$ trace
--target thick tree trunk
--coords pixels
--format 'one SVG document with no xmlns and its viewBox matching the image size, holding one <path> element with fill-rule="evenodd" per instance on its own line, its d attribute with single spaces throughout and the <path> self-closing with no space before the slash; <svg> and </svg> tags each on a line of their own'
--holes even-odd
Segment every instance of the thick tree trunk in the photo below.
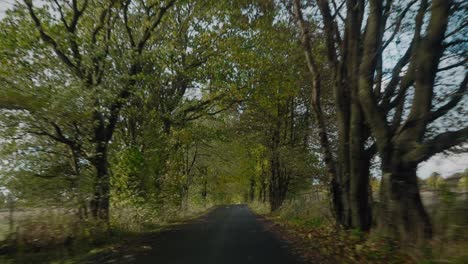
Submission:
<svg viewBox="0 0 468 264">
<path fill-rule="evenodd" d="M 351 168 L 350 175 L 349 204 L 350 218 L 349 220 L 351 228 L 358 228 L 363 231 L 368 231 L 371 227 L 372 217 L 371 212 L 369 188 L 369 162 L 367 158 L 367 161 L 363 149 L 363 145 L 357 146 L 352 143 L 351 152 L 355 147 L 357 150 L 354 155 L 350 155 L 350 162 Z"/>
<path fill-rule="evenodd" d="M 369 189 L 369 169 L 371 156 L 367 155 L 365 147 L 365 143 L 368 137 L 368 130 L 364 123 L 364 115 L 361 109 L 361 106 L 358 100 L 358 90 L 355 80 L 351 90 L 352 98 L 350 106 L 351 111 L 350 118 L 350 123 L 348 143 L 349 143 L 349 201 L 348 200 L 349 208 L 349 227 L 358 228 L 363 231 L 367 231 L 370 229 L 372 220 Z"/>
<path fill-rule="evenodd" d="M 272 212 L 273 212 L 280 208 L 284 201 L 286 197 L 288 189 L 289 182 L 287 172 L 282 168 L 280 160 L 277 152 L 276 155 L 273 155 L 271 163 L 271 175 L 269 187 L 269 196 L 270 208 Z"/>
<path fill-rule="evenodd" d="M 111 119 L 108 127 L 106 127 L 102 113 L 95 111 L 94 114 L 94 123 L 95 121 L 94 135 L 93 139 L 95 143 L 95 156 L 92 162 L 96 170 L 96 177 L 94 183 L 94 193 L 90 203 L 90 208 L 92 216 L 107 223 L 109 222 L 110 196 L 110 181 L 108 157 L 108 143 L 112 136 L 117 119 Z M 96 99 L 96 108 L 100 102 Z M 108 128 L 112 126 L 112 130 Z"/>
<path fill-rule="evenodd" d="M 334 212 L 336 221 L 341 225 L 348 228 L 351 224 L 350 222 L 349 193 L 349 180 L 350 176 L 349 165 L 349 154 L 348 131 L 347 124 L 340 122 L 343 121 L 342 117 L 338 117 L 338 127 L 338 150 L 336 162 L 336 171 L 331 175 L 332 179 L 331 186 L 330 184 Z"/>
<path fill-rule="evenodd" d="M 276 123 L 272 135 L 270 149 L 271 147 L 270 168 L 269 195 L 270 208 L 272 212 L 276 211 L 282 204 L 284 200 L 286 193 L 287 189 L 284 176 L 281 170 L 281 160 L 280 155 L 282 119 L 283 113 L 280 103 L 277 103 L 277 112 Z"/>
<path fill-rule="evenodd" d="M 364 124 L 364 117 L 359 102 L 352 99 L 350 104 L 345 104 L 347 110 L 338 110 L 338 135 L 339 139 L 338 153 L 336 165 L 336 184 L 331 186 L 337 222 L 345 228 L 357 228 L 363 231 L 367 231 L 371 228 L 372 212 L 370 203 L 369 174 L 370 159 L 373 157 L 367 153 L 365 147 L 365 143 L 368 137 L 368 130 Z M 356 97 L 356 87 L 351 87 L 347 84 L 348 88 L 341 88 L 341 90 L 351 91 L 353 97 Z"/>
<path fill-rule="evenodd" d="M 110 179 L 108 171 L 107 148 L 103 148 L 98 152 L 99 154 L 94 163 L 96 170 L 96 178 L 94 186 L 94 194 L 90 203 L 91 211 L 92 215 L 95 219 L 99 219 L 108 222 L 109 218 L 110 196 Z"/>
<path fill-rule="evenodd" d="M 422 241 L 432 237 L 432 227 L 430 219 L 421 201 L 415 167 L 396 166 L 384 167 L 380 195 L 380 202 L 378 227 L 384 233 L 397 239 L 404 242 L 410 242 L 412 243 Z"/>
<path fill-rule="evenodd" d="M 271 175 L 269 187 L 269 198 L 270 208 L 272 212 L 276 211 L 281 205 L 282 204 L 282 200 L 280 192 L 281 180 L 280 170 L 279 157 L 277 157 L 278 153 L 274 153 L 271 162 Z"/>
</svg>

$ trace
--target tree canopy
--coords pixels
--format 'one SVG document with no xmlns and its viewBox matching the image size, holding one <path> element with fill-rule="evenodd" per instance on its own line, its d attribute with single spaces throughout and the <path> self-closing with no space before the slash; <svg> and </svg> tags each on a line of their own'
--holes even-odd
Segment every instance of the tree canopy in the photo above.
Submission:
<svg viewBox="0 0 468 264">
<path fill-rule="evenodd" d="M 225 1 L 201 0 L 104 0 L 35 1 L 25 0 L 16 4 L 0 21 L 0 103 L 1 184 L 21 202 L 28 205 L 53 204 L 73 208 L 81 218 L 91 218 L 109 223 L 122 216 L 113 214 L 123 208 L 139 208 L 155 214 L 171 213 L 206 204 L 257 202 L 268 204 L 272 212 L 278 210 L 286 200 L 311 189 L 325 193 L 331 202 L 330 210 L 337 224 L 345 228 L 365 231 L 380 229 L 402 240 L 414 240 L 432 237 L 432 225 L 421 200 L 416 172 L 419 164 L 438 153 L 455 150 L 463 152 L 468 138 L 466 56 L 466 2 L 442 0 L 385 1 L 373 0 L 326 1 L 277 0 Z M 370 174 L 372 165 L 380 170 L 381 180 L 378 188 Z M 440 176 L 434 175 L 427 182 L 436 189 Z M 373 206 L 373 192 L 379 192 L 379 209 Z"/>
</svg>

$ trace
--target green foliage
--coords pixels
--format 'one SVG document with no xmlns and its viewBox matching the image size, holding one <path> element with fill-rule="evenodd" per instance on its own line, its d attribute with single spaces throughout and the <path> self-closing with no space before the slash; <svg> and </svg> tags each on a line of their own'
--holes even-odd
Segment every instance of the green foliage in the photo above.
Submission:
<svg viewBox="0 0 468 264">
<path fill-rule="evenodd" d="M 0 167 L 1 183 L 17 200 L 17 206 L 44 208 L 55 206 L 74 213 L 62 215 L 49 225 L 45 224 L 46 215 L 17 223 L 31 234 L 24 241 L 42 240 L 46 244 L 52 240 L 62 245 L 69 238 L 94 242 L 107 239 L 107 231 L 140 232 L 156 228 L 163 223 L 201 211 L 214 204 L 247 202 L 250 197 L 263 208 L 270 195 L 272 172 L 275 168 L 287 184 L 285 200 L 310 189 L 312 183 L 323 181 L 323 170 L 312 146 L 314 136 L 311 131 L 310 88 L 294 25 L 282 18 L 277 5 L 270 1 L 178 1 L 166 11 L 163 18 L 141 47 L 134 43 L 143 39 L 160 4 L 167 1 L 160 1 L 148 10 L 146 1 L 132 3 L 128 10 L 123 2 L 107 1 L 89 1 L 79 18 L 75 29 L 69 29 L 74 13 L 73 6 L 62 5 L 63 19 L 57 5 L 62 2 L 47 1 L 32 9 L 40 23 L 40 28 L 25 4 L 20 4 L 0 21 L 0 111 L 1 159 L 7 163 Z M 104 227 L 91 216 L 91 201 L 100 195 L 110 199 L 109 223 Z M 312 218 L 306 222 L 312 226 L 322 226 L 323 219 Z M 103 163 L 109 175 L 98 175 L 98 170 Z"/>
<path fill-rule="evenodd" d="M 426 183 L 429 188 L 433 190 L 440 190 L 444 188 L 445 184 L 445 182 L 443 178 L 439 173 L 435 172 L 434 172 L 426 179 Z"/>
<path fill-rule="evenodd" d="M 440 184 L 439 187 L 439 193 L 442 203 L 446 206 L 452 206 L 456 200 L 456 194 L 452 191 L 449 188 L 446 184 Z"/>
<path fill-rule="evenodd" d="M 68 27 L 75 10 L 63 5 L 63 19 L 57 12 L 57 3 L 47 3 L 33 9 L 42 26 L 38 28 L 25 5 L 19 5 L 1 21 L 0 60 L 2 64 L 0 79 L 3 88 L 0 104 L 5 114 L 1 119 L 2 133 L 8 140 L 6 155 L 11 155 L 11 163 L 5 171 L 9 176 L 2 179 L 21 199 L 50 196 L 63 197 L 81 204 L 91 198 L 95 182 L 95 158 L 104 154 L 96 152 L 99 115 L 105 125 L 111 125 L 110 111 L 123 102 L 116 131 L 110 130 L 108 161 L 111 169 L 111 200 L 115 207 L 142 205 L 149 202 L 164 211 L 164 207 L 178 207 L 187 197 L 201 204 L 201 189 L 209 189 L 209 199 L 216 201 L 243 201 L 248 188 L 249 177 L 267 177 L 271 149 L 267 148 L 270 135 L 264 133 L 274 128 L 277 121 L 286 118 L 288 109 L 307 104 L 303 64 L 291 25 L 284 21 L 274 21 L 278 11 L 275 6 L 264 1 L 239 3 L 223 1 L 178 2 L 167 14 L 141 51 L 132 48 L 132 41 L 138 40 L 148 25 L 143 3 L 135 3 L 130 11 L 109 2 L 90 1 L 73 32 Z M 279 149 L 282 164 L 290 169 L 292 190 L 299 191 L 315 171 L 316 157 L 302 145 L 283 142 Z M 108 9 L 108 13 L 127 15 L 126 20 L 110 20 L 101 25 L 110 35 L 96 26 L 94 19 Z M 228 130 L 241 130 L 256 125 L 261 125 L 248 133 L 241 132 L 237 138 L 246 144 L 226 143 L 225 138 L 233 136 Z M 306 138 L 307 128 L 298 113 L 296 124 L 297 136 Z M 212 162 L 206 157 L 211 150 L 209 144 L 216 145 L 219 160 Z M 241 10 L 254 9 L 260 12 L 253 17 Z M 129 89 L 129 98 L 117 98 L 118 94 Z M 56 42 L 56 47 L 43 38 L 44 33 Z M 138 73 L 128 72 L 131 65 L 138 65 Z M 288 124 L 282 123 L 281 128 L 286 137 Z M 14 155 L 20 149 L 24 149 L 20 159 Z M 229 159 L 234 166 L 228 165 L 220 159 Z M 128 86 L 134 80 L 138 85 Z"/>
<path fill-rule="evenodd" d="M 460 191 L 465 192 L 467 192 L 468 190 L 468 176 L 465 172 L 465 174 L 459 181 L 457 185 L 457 187 Z"/>
</svg>

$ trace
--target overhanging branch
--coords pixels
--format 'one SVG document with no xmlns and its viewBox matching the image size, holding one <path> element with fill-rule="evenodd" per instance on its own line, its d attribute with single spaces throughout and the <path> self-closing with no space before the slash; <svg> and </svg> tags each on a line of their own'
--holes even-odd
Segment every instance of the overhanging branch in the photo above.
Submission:
<svg viewBox="0 0 468 264">
<path fill-rule="evenodd" d="M 453 147 L 468 142 L 468 127 L 455 131 L 449 131 L 438 135 L 433 139 L 421 144 L 412 151 L 407 154 L 403 157 L 403 160 L 406 160 L 410 163 L 418 164 L 428 159 L 434 155 L 440 153 Z"/>
</svg>

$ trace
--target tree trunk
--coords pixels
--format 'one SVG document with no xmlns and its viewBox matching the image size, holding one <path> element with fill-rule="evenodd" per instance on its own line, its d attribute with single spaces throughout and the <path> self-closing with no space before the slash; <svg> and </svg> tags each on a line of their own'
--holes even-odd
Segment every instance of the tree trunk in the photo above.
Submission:
<svg viewBox="0 0 468 264">
<path fill-rule="evenodd" d="M 324 69 L 313 53 L 313 43 L 309 29 L 310 25 L 305 21 L 301 7 L 301 1 L 295 0 L 293 4 L 298 24 L 302 34 L 301 40 L 308 69 L 312 77 L 312 108 L 319 132 L 319 140 L 330 179 L 330 189 L 333 211 L 337 223 L 346 228 L 358 228 L 362 230 L 369 230 L 371 221 L 371 215 L 368 186 L 369 180 L 369 156 L 365 154 L 364 144 L 368 136 L 363 129 L 365 128 L 360 106 L 357 102 L 353 102 L 352 98 L 357 98 L 357 81 L 359 60 L 361 53 L 359 42 L 361 25 L 364 9 L 363 2 L 347 1 L 348 8 L 345 26 L 344 42 L 340 46 L 345 47 L 340 61 L 336 51 L 334 27 L 328 1 L 317 1 L 323 19 L 327 48 L 327 57 L 333 69 L 332 75 L 333 95 L 336 108 L 338 143 L 337 155 L 332 155 L 332 149 L 328 136 L 324 113 L 321 107 L 321 75 Z"/>
<path fill-rule="evenodd" d="M 421 200 L 416 172 L 416 167 L 406 167 L 401 165 L 384 167 L 381 185 L 380 197 L 379 220 L 378 227 L 383 233 L 396 238 L 404 242 L 419 242 L 432 237 L 432 227 L 430 219 L 423 205 Z"/>
<path fill-rule="evenodd" d="M 82 179 L 80 163 L 80 154 L 78 149 L 76 148 L 72 148 L 71 150 L 73 163 L 74 173 L 76 178 L 72 181 L 72 187 L 75 193 L 74 195 L 76 196 L 77 202 L 78 212 L 77 210 L 78 217 L 80 220 L 87 219 L 88 217 L 88 212 L 86 199 L 81 189 L 81 183 Z"/>
<path fill-rule="evenodd" d="M 349 227 L 358 228 L 363 231 L 367 231 L 370 230 L 372 220 L 369 189 L 369 176 L 370 156 L 368 156 L 365 150 L 365 143 L 368 136 L 368 130 L 364 123 L 364 117 L 358 98 L 358 93 L 357 86 L 354 85 L 351 92 L 352 96 L 350 110 L 351 108 L 349 135 L 348 141 L 349 145 L 348 153 L 349 161 L 349 199 L 348 203 L 349 207 L 349 213 L 348 218 Z"/>
<path fill-rule="evenodd" d="M 180 208 L 182 211 L 186 211 L 188 209 L 188 205 L 189 199 L 188 201 L 189 195 L 189 184 L 183 184 L 181 188 L 181 199 Z"/>
<path fill-rule="evenodd" d="M 100 150 L 96 153 L 99 153 L 95 160 L 94 165 L 96 169 L 96 178 L 94 188 L 94 194 L 90 203 L 91 211 L 92 215 L 95 219 L 99 219 L 108 222 L 109 220 L 110 194 L 110 179 L 108 171 L 107 148 L 105 147 L 98 147 Z"/>
<path fill-rule="evenodd" d="M 208 182 L 205 175 L 203 176 L 202 187 L 201 196 L 203 201 L 206 202 L 207 198 L 208 188 Z"/>
<path fill-rule="evenodd" d="M 280 208 L 284 201 L 287 195 L 288 187 L 289 182 L 287 172 L 281 165 L 279 158 L 276 153 L 273 157 L 271 164 L 271 175 L 269 187 L 269 196 L 270 208 L 272 212 L 273 212 Z"/>
<path fill-rule="evenodd" d="M 255 178 L 252 176 L 250 179 L 249 197 L 249 202 L 253 202 L 255 197 L 255 189 L 256 185 Z"/>
<path fill-rule="evenodd" d="M 273 132 L 271 146 L 271 155 L 270 166 L 271 172 L 269 186 L 269 196 L 270 208 L 272 212 L 276 211 L 282 204 L 286 196 L 289 182 L 287 172 L 282 167 L 282 163 L 280 155 L 281 137 L 281 118 L 280 120 L 281 112 L 280 106 L 278 103 L 278 115 L 275 129 Z"/>
<path fill-rule="evenodd" d="M 269 196 L 270 208 L 272 212 L 276 211 L 281 205 L 282 201 L 281 202 L 280 191 L 280 170 L 279 157 L 277 157 L 278 153 L 273 153 L 273 156 L 271 162 L 271 175 L 269 187 Z"/>
<path fill-rule="evenodd" d="M 267 179 L 266 172 L 264 167 L 263 160 L 262 161 L 262 165 L 261 169 L 260 182 L 259 199 L 262 203 L 265 203 L 267 198 L 266 195 L 267 183 Z"/>
</svg>

